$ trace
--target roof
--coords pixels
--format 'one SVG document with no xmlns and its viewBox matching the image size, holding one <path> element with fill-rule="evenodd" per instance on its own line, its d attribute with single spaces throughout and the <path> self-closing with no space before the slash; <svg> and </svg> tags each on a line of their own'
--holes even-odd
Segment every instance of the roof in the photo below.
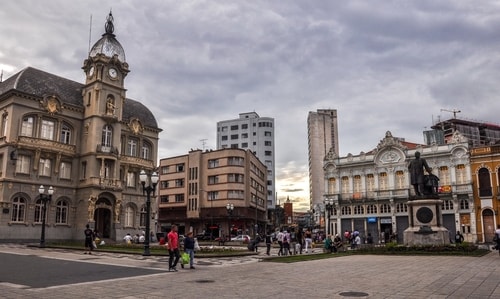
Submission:
<svg viewBox="0 0 500 299">
<path fill-rule="evenodd" d="M 32 67 L 27 67 L 9 78 L 3 82 L 0 82 L 0 95 L 1 95 L 11 90 L 15 90 L 20 92 L 42 98 L 48 95 L 58 95 L 63 104 L 76 106 L 84 109 L 82 91 L 85 85 Z M 123 108 L 123 121 L 128 121 L 132 118 L 138 118 L 144 126 L 158 129 L 157 122 L 152 112 L 143 104 L 135 100 L 127 98 Z"/>
</svg>

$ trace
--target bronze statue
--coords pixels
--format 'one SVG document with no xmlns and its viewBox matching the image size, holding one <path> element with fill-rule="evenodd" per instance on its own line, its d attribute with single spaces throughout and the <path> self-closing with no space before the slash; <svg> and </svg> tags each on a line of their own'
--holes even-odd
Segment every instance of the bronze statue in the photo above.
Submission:
<svg viewBox="0 0 500 299">
<path fill-rule="evenodd" d="M 420 152 L 416 151 L 415 154 L 415 159 L 411 161 L 408 167 L 410 174 L 410 179 L 415 191 L 416 197 L 421 197 L 425 194 L 424 191 L 424 169 L 430 174 L 432 174 L 432 169 L 428 165 L 425 159 L 420 158 Z"/>
</svg>

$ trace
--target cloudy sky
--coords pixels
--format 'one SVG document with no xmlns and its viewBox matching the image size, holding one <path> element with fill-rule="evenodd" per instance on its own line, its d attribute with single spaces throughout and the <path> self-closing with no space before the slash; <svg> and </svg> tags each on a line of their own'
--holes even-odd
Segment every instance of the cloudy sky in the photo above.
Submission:
<svg viewBox="0 0 500 299">
<path fill-rule="evenodd" d="M 496 1 L 440 1 L 430 0 L 408 1 L 305 1 L 191 1 L 169 0 L 133 1 L 129 0 L 47 1 L 3 1 L 0 13 L 0 63 L 4 80 L 27 66 L 38 68 L 83 83 L 85 79 L 81 67 L 89 48 L 89 32 L 91 27 L 91 44 L 95 43 L 103 32 L 106 17 L 111 8 L 115 19 L 115 33 L 124 48 L 131 71 L 126 80 L 127 96 L 143 102 L 153 111 L 163 131 L 160 136 L 160 158 L 185 154 L 192 148 L 202 148 L 202 139 L 207 139 L 206 148 L 216 148 L 216 121 L 237 118 L 239 113 L 254 111 L 262 116 L 275 118 L 277 187 L 278 197 L 282 202 L 287 196 L 306 210 L 308 205 L 307 112 L 330 108 L 338 110 L 340 155 L 372 150 L 389 129 L 395 136 L 414 142 L 423 142 L 422 132 L 440 117 L 446 119 L 454 116 L 446 110 L 459 109 L 461 118 L 499 123 L 500 100 L 500 3 Z"/>
</svg>

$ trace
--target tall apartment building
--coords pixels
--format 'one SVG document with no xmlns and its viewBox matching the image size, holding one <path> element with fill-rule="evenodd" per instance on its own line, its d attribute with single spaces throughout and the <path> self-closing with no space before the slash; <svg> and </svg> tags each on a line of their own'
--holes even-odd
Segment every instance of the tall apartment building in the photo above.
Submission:
<svg viewBox="0 0 500 299">
<path fill-rule="evenodd" d="M 112 14 L 107 19 L 104 34 L 93 46 L 83 63 L 84 83 L 77 82 L 30 67 L 23 70 L 0 83 L 0 109 L 2 116 L 0 142 L 0 192 L 0 234 L 3 240 L 34 240 L 39 237 L 45 213 L 47 240 L 83 239 L 82 232 L 88 224 L 103 237 L 121 241 L 125 233 L 139 233 L 145 229 L 146 201 L 139 179 L 140 170 L 151 172 L 156 168 L 159 128 L 152 112 L 140 102 L 127 98 L 125 79 L 130 70 L 123 48 L 115 37 Z M 52 198 L 45 207 L 38 190 L 40 185 L 54 188 Z"/>
<path fill-rule="evenodd" d="M 330 109 L 318 109 L 317 112 L 309 112 L 307 121 L 308 129 L 308 143 L 309 165 L 309 179 L 310 197 L 311 209 L 315 209 L 318 210 L 317 206 L 323 204 L 324 195 L 326 192 L 323 179 L 324 175 L 323 165 L 325 157 L 330 151 L 332 149 L 337 156 L 339 153 L 337 115 L 337 111 Z"/>
<path fill-rule="evenodd" d="M 234 148 L 249 149 L 264 163 L 267 168 L 267 207 L 271 210 L 276 206 L 275 190 L 276 186 L 275 175 L 275 140 L 274 119 L 269 117 L 261 117 L 255 112 L 240 113 L 238 119 L 221 121 L 217 123 L 217 149 Z"/>
<path fill-rule="evenodd" d="M 426 138 L 426 143 L 430 145 L 433 142 L 439 144 L 453 142 L 454 132 L 460 132 L 461 136 L 467 138 L 470 146 L 473 147 L 485 146 L 495 144 L 496 142 L 500 142 L 500 126 L 496 124 L 452 118 L 447 120 L 438 122 L 430 128 L 434 129 L 423 133 Z"/>
<path fill-rule="evenodd" d="M 221 233 L 226 236 L 229 229 L 232 235 L 241 234 L 255 234 L 257 225 L 257 231 L 264 234 L 267 223 L 267 211 L 266 200 L 267 190 L 266 167 L 250 150 L 236 149 L 224 149 L 212 151 L 193 150 L 186 155 L 160 159 L 159 197 L 158 208 L 159 212 L 158 223 L 163 232 L 169 231 L 172 224 L 178 225 L 181 235 L 191 230 L 196 234 L 209 232 L 211 236 L 216 237 Z M 232 206 L 232 210 L 227 209 Z"/>
</svg>

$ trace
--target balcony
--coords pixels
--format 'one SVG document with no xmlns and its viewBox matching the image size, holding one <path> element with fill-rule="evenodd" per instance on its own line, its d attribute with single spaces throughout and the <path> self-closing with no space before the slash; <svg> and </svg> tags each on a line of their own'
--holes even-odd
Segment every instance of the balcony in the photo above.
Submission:
<svg viewBox="0 0 500 299">
<path fill-rule="evenodd" d="M 122 155 L 120 158 L 120 163 L 124 164 L 128 164 L 136 166 L 139 168 L 144 169 L 151 169 L 155 167 L 153 161 L 140 158 L 139 157 Z"/>
<path fill-rule="evenodd" d="M 76 156 L 76 146 L 74 145 L 66 144 L 51 140 L 30 137 L 24 136 L 19 136 L 16 143 L 18 147 L 23 148 L 31 149 L 35 150 L 36 149 L 40 149 L 46 152 L 55 152 L 60 153 L 66 156 Z"/>
<path fill-rule="evenodd" d="M 100 154 L 104 154 L 107 156 L 117 156 L 119 152 L 117 147 L 109 146 L 104 146 L 100 144 L 97 144 L 96 148 L 96 152 Z"/>
<path fill-rule="evenodd" d="M 455 194 L 467 194 L 472 193 L 472 186 L 469 182 L 468 184 L 460 184 L 452 185 L 452 192 Z"/>
<path fill-rule="evenodd" d="M 98 186 L 102 189 L 104 190 L 121 191 L 123 188 L 122 183 L 120 180 L 116 179 L 104 178 L 97 177 L 93 177 L 81 181 L 81 183 L 86 184 L 88 184 L 94 186 Z"/>
</svg>

